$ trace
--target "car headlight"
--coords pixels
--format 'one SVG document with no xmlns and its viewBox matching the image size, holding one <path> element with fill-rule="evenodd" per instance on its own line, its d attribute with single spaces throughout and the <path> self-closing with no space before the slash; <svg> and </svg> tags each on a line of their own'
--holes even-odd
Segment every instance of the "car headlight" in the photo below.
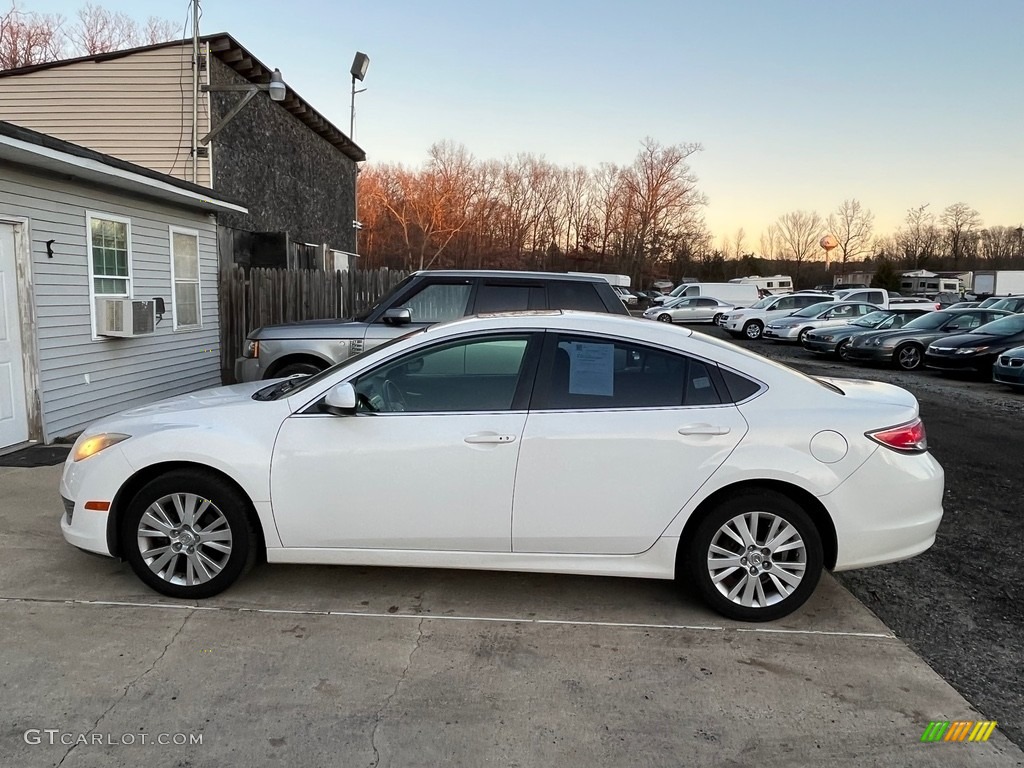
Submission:
<svg viewBox="0 0 1024 768">
<path fill-rule="evenodd" d="M 77 462 L 88 458 L 100 452 L 129 438 L 130 435 L 119 433 L 105 433 L 94 435 L 82 440 L 75 445 L 73 456 L 73 461 Z"/>
<path fill-rule="evenodd" d="M 963 347 L 956 350 L 955 354 L 960 355 L 974 354 L 982 352 L 988 349 L 988 346 L 979 346 L 977 347 Z"/>
<path fill-rule="evenodd" d="M 813 334 L 814 337 L 819 339 L 823 341 L 830 342 L 835 340 L 835 337 L 831 335 L 818 336 L 817 334 Z M 811 334 L 807 334 L 810 336 Z"/>
<path fill-rule="evenodd" d="M 243 351 L 243 357 L 250 358 L 259 358 L 259 340 L 248 340 Z"/>
</svg>

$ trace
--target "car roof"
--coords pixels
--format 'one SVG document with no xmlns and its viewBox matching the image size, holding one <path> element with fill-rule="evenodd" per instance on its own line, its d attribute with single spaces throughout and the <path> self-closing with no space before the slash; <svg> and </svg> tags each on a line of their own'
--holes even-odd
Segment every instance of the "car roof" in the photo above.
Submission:
<svg viewBox="0 0 1024 768">
<path fill-rule="evenodd" d="M 592 282 L 609 284 L 605 278 L 595 275 L 574 274 L 534 271 L 502 270 L 418 270 L 412 274 L 419 275 L 426 275 L 446 277 L 469 278 L 498 278 L 505 279 L 509 278 L 563 280 L 577 282 Z"/>
</svg>

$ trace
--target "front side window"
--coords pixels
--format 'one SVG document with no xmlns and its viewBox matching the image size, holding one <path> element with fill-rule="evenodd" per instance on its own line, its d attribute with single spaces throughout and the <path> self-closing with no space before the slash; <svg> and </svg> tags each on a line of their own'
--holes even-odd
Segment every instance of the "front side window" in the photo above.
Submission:
<svg viewBox="0 0 1024 768">
<path fill-rule="evenodd" d="M 198 232 L 191 230 L 182 230 L 170 228 L 171 257 L 172 303 L 173 326 L 175 330 L 186 328 L 200 328 L 202 324 Z"/>
<path fill-rule="evenodd" d="M 89 214 L 88 219 L 89 241 L 89 262 L 94 295 L 99 296 L 129 297 L 131 293 L 131 280 L 130 223 L 128 219 L 105 214 Z"/>
<path fill-rule="evenodd" d="M 718 404 L 721 400 L 707 365 L 700 361 L 676 354 L 628 343 L 578 337 L 559 337 L 553 358 L 548 365 L 546 386 L 539 387 L 538 406 L 544 409 L 609 409 L 671 407 Z"/>
<path fill-rule="evenodd" d="M 412 353 L 362 375 L 353 382 L 361 411 L 371 413 L 417 412 L 459 412 L 504 411 L 512 408 L 530 339 L 526 334 L 459 341 Z"/>
<path fill-rule="evenodd" d="M 449 284 L 435 283 L 429 284 L 397 306 L 409 309 L 412 314 L 412 322 L 436 323 L 449 321 L 465 316 L 471 291 L 471 285 L 467 282 L 458 284 Z"/>
</svg>

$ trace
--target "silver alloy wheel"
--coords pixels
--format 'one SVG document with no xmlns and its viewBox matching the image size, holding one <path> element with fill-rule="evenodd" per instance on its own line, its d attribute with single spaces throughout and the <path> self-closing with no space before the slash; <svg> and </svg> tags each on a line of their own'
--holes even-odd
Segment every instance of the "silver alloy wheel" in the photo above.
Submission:
<svg viewBox="0 0 1024 768">
<path fill-rule="evenodd" d="M 912 370 L 920 366 L 921 360 L 921 352 L 915 345 L 908 345 L 897 351 L 897 363 L 899 367 L 905 370 Z"/>
<path fill-rule="evenodd" d="M 748 322 L 743 330 L 746 337 L 752 340 L 761 339 L 763 327 L 758 321 Z"/>
<path fill-rule="evenodd" d="M 719 592 L 733 603 L 749 608 L 762 608 L 780 603 L 791 595 L 803 581 L 807 564 L 807 548 L 797 529 L 783 517 L 772 513 L 754 511 L 733 517 L 719 528 L 712 538 L 707 556 L 707 568 L 712 582 Z"/>
<path fill-rule="evenodd" d="M 667 322 L 671 323 L 673 321 L 672 316 L 666 313 L 662 313 L 664 314 L 659 315 L 657 319 L 663 322 Z"/>
<path fill-rule="evenodd" d="M 229 522 L 219 508 L 210 500 L 191 493 L 176 493 L 162 497 L 149 505 L 140 520 L 137 531 L 137 544 L 140 555 L 151 571 L 164 581 L 178 585 L 193 586 L 207 583 L 221 572 L 229 560 L 232 550 L 232 532 Z"/>
</svg>

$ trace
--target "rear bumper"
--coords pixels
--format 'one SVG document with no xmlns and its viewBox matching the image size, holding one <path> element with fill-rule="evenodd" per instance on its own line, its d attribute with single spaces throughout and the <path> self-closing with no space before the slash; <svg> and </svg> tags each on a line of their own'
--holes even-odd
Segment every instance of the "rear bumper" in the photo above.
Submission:
<svg viewBox="0 0 1024 768">
<path fill-rule="evenodd" d="M 881 447 L 837 489 L 820 500 L 832 511 L 838 545 L 837 560 L 835 570 L 839 571 L 894 562 L 912 557 L 932 547 L 943 513 L 942 506 L 944 475 L 942 468 L 930 454 L 906 455 Z"/>
</svg>

